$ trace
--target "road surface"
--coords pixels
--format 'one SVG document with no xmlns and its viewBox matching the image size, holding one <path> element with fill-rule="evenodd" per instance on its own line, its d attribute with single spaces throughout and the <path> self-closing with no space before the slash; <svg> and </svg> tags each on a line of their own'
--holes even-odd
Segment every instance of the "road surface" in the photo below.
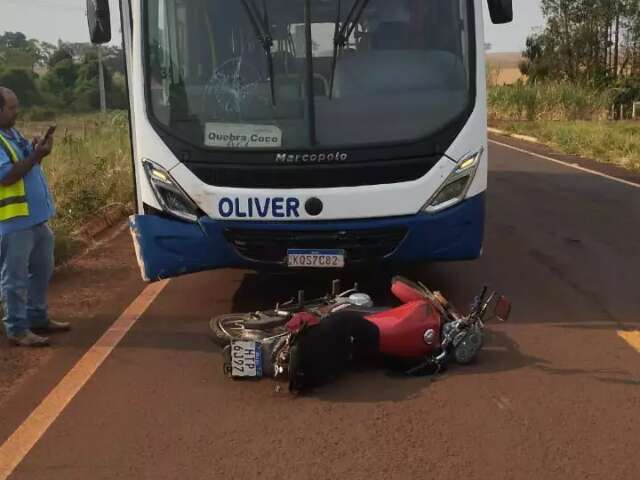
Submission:
<svg viewBox="0 0 640 480">
<path fill-rule="evenodd" d="M 169 281 L 147 307 L 120 341 L 75 395 L 59 382 L 145 287 L 139 279 L 126 231 L 98 255 L 111 266 L 104 279 L 90 268 L 56 277 L 71 302 L 88 287 L 83 279 L 92 274 L 102 299 L 69 337 L 55 337 L 57 344 L 37 370 L 14 388 L 0 405 L 0 467 L 12 464 L 10 479 L 249 479 L 487 479 L 640 479 L 640 353 L 634 347 L 632 331 L 640 329 L 640 188 L 491 143 L 489 205 L 484 256 L 480 261 L 422 266 L 407 272 L 464 305 L 485 282 L 509 295 L 515 306 L 510 324 L 491 324 L 489 343 L 475 366 L 453 368 L 438 378 L 400 379 L 379 371 L 353 373 L 307 397 L 295 398 L 275 390 L 273 381 L 233 382 L 222 376 L 220 353 L 207 336 L 207 321 L 214 314 L 268 307 L 274 299 L 290 297 L 302 282 L 299 277 L 232 271 L 207 272 Z M 386 296 L 388 277 L 359 279 L 362 287 L 380 299 Z M 50 423 L 28 415 L 46 398 Z M 329 282 L 307 277 L 303 286 L 322 294 Z M 56 411 L 51 390 L 68 397 Z"/>
</svg>

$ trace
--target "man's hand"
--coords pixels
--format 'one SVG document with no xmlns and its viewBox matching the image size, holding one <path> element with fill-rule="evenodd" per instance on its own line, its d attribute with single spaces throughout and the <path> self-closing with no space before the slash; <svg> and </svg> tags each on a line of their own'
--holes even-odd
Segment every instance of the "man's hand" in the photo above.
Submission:
<svg viewBox="0 0 640 480">
<path fill-rule="evenodd" d="M 39 163 L 47 156 L 51 153 L 53 146 L 53 136 L 51 136 L 42 141 L 40 139 L 34 148 L 34 154 L 36 155 L 38 163 Z"/>
<path fill-rule="evenodd" d="M 41 163 L 43 159 L 51 153 L 53 146 L 53 138 L 51 136 L 45 140 L 39 139 L 33 139 L 38 142 L 35 144 L 32 153 L 25 159 L 14 164 L 12 170 L 0 181 L 0 185 L 5 186 L 11 185 L 24 178 L 33 167 L 35 165 Z"/>
</svg>

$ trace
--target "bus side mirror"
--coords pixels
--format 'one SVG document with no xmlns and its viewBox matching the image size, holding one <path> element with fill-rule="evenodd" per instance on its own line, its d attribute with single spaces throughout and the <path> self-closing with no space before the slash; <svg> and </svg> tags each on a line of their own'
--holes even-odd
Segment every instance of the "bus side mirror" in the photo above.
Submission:
<svg viewBox="0 0 640 480">
<path fill-rule="evenodd" d="M 488 0 L 488 5 L 491 19 L 494 24 L 503 24 L 510 23 L 513 19 L 513 9 L 512 0 Z"/>
<path fill-rule="evenodd" d="M 107 0 L 87 0 L 87 17 L 90 37 L 92 44 L 101 44 L 108 43 L 111 39 L 111 27 L 109 1 Z"/>
</svg>

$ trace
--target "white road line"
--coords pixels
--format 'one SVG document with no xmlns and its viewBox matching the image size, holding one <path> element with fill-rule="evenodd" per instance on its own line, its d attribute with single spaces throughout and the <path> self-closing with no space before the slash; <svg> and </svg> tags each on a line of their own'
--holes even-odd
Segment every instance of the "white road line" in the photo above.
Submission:
<svg viewBox="0 0 640 480">
<path fill-rule="evenodd" d="M 573 164 L 562 161 L 517 147 L 491 139 L 490 138 L 489 142 L 529 155 L 574 169 L 601 177 L 636 188 L 640 188 L 640 184 L 615 177 L 593 170 Z"/>
<path fill-rule="evenodd" d="M 127 308 L 122 314 L 92 347 L 85 354 L 10 437 L 0 447 L 0 480 L 6 480 L 90 378 L 167 285 L 169 279 L 147 286 L 143 291 Z"/>
</svg>

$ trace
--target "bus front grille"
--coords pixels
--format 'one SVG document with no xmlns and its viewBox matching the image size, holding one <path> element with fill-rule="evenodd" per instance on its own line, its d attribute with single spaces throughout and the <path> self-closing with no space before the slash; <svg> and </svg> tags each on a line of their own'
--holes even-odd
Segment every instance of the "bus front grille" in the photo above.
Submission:
<svg viewBox="0 0 640 480">
<path fill-rule="evenodd" d="M 212 186 L 243 188 L 325 188 L 348 187 L 399 183 L 417 180 L 429 172 L 439 158 L 433 157 L 400 159 L 359 163 L 322 165 L 246 165 L 191 163 L 185 164 L 201 181 Z"/>
<path fill-rule="evenodd" d="M 318 231 L 259 230 L 235 228 L 225 229 L 224 234 L 227 240 L 241 256 L 253 261 L 273 263 L 286 263 L 287 249 L 345 249 L 346 259 L 350 264 L 366 261 L 379 260 L 393 253 L 398 247 L 408 232 L 406 227 L 395 227 L 393 228 L 358 230 Z"/>
</svg>

